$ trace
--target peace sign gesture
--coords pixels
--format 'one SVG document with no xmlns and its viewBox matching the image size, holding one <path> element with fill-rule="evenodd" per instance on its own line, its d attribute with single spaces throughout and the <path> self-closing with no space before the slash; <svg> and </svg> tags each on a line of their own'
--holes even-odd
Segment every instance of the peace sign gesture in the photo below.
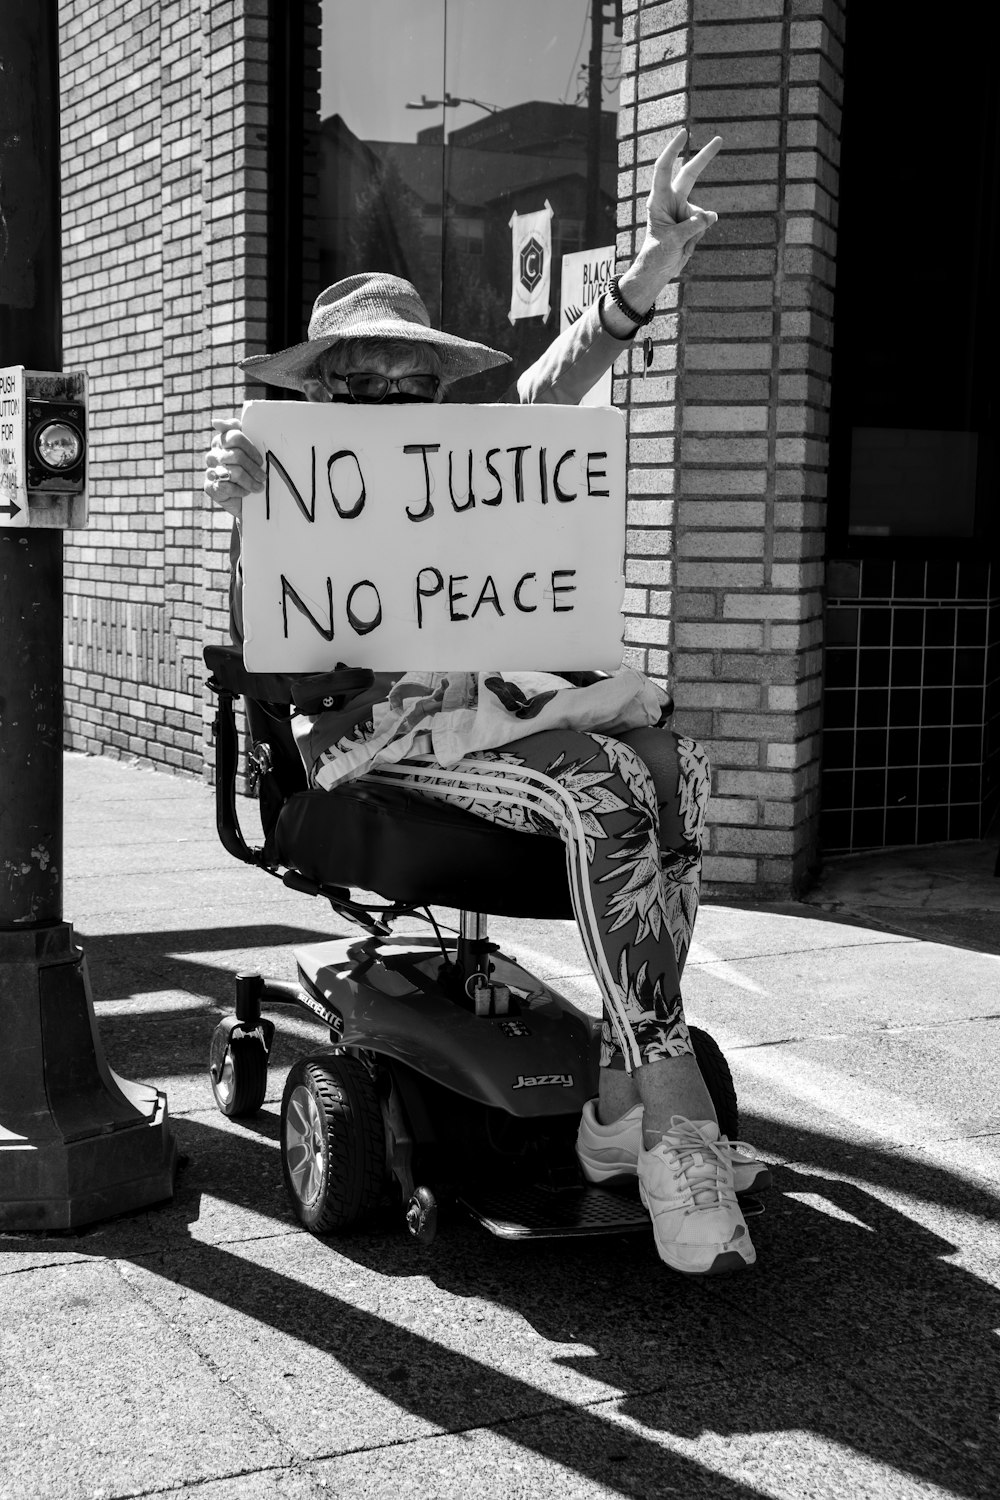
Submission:
<svg viewBox="0 0 1000 1500">
<path fill-rule="evenodd" d="M 687 131 L 682 128 L 675 134 L 656 161 L 647 202 L 647 223 L 645 237 L 634 262 L 619 278 L 619 289 L 631 307 L 641 314 L 653 306 L 659 293 L 666 284 L 677 277 L 694 252 L 696 246 L 707 230 L 717 222 L 717 213 L 690 204 L 689 197 L 701 173 L 722 147 L 722 137 L 715 136 L 682 166 L 677 166 L 678 157 L 687 141 Z M 635 330 L 633 325 L 615 308 L 608 306 L 606 322 L 620 337 Z"/>
<path fill-rule="evenodd" d="M 695 219 L 703 220 L 702 233 L 719 218 L 710 208 L 697 208 L 687 199 L 702 173 L 723 144 L 723 136 L 716 135 L 694 156 L 675 171 L 677 158 L 687 142 L 688 130 L 679 130 L 658 158 L 652 173 L 652 184 L 646 204 L 646 216 L 649 234 Z"/>
</svg>

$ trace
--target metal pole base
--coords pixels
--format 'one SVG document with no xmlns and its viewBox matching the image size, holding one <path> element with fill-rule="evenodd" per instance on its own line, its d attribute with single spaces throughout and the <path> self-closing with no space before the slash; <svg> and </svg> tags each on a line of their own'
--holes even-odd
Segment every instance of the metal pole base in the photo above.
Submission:
<svg viewBox="0 0 1000 1500">
<path fill-rule="evenodd" d="M 84 954 L 74 943 L 71 924 L 59 922 L 37 928 L 0 931 L 0 1231 L 46 1231 L 72 1229 L 171 1198 L 176 1166 L 176 1147 L 168 1126 L 167 1097 L 155 1088 L 120 1079 L 107 1064 L 98 1033 Z"/>
</svg>

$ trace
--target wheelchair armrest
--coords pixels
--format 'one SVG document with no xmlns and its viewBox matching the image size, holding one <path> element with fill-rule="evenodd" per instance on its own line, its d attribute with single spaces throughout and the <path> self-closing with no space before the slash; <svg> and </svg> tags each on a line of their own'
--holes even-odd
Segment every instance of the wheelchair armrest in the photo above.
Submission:
<svg viewBox="0 0 1000 1500">
<path fill-rule="evenodd" d="M 344 696 L 352 696 L 370 687 L 375 678 L 372 670 L 341 668 L 325 673 L 297 674 L 269 674 L 248 672 L 243 663 L 241 646 L 218 643 L 206 646 L 202 653 L 211 673 L 207 686 L 218 695 L 218 710 L 214 726 L 215 754 L 216 821 L 219 838 L 227 852 L 246 863 L 269 866 L 268 850 L 248 846 L 241 829 L 236 798 L 236 783 L 239 767 L 239 743 L 234 706 L 236 697 L 242 697 L 257 705 L 266 705 L 271 717 L 284 706 L 307 714 L 341 706 Z"/>
<path fill-rule="evenodd" d="M 338 700 L 344 695 L 363 691 L 373 683 L 374 675 L 370 669 L 355 669 L 339 667 L 329 672 L 296 674 L 260 673 L 249 672 L 243 664 L 242 647 L 218 643 L 204 647 L 204 659 L 211 672 L 209 687 L 215 691 L 267 703 L 293 705 L 300 712 L 311 713 L 338 706 Z"/>
</svg>

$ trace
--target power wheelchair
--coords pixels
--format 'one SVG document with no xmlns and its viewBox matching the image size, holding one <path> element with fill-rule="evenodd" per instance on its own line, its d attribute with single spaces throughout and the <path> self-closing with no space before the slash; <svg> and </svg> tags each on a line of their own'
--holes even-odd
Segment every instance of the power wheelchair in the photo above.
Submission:
<svg viewBox="0 0 1000 1500">
<path fill-rule="evenodd" d="M 583 1104 L 597 1092 L 600 1025 L 489 940 L 486 914 L 564 920 L 573 917 L 561 840 L 507 829 L 399 787 L 359 779 L 329 791 L 310 790 L 290 729 L 296 709 L 340 708 L 371 684 L 372 673 L 355 668 L 301 678 L 248 673 L 237 647 L 211 644 L 203 652 L 218 705 L 214 728 L 217 829 L 226 851 L 304 893 L 321 898 L 362 932 L 296 950 L 297 981 L 236 975 L 234 1012 L 216 1027 L 210 1049 L 210 1079 L 217 1105 L 229 1118 L 254 1114 L 263 1104 L 275 1025 L 262 1011 L 283 1003 L 301 1006 L 329 1030 L 329 1045 L 290 1068 L 281 1105 L 281 1166 L 290 1201 L 302 1225 L 319 1234 L 342 1233 L 394 1212 L 416 1242 L 433 1240 L 440 1213 L 461 1208 L 497 1236 L 519 1238 L 650 1231 L 633 1182 L 599 1187 L 586 1184 L 575 1157 L 575 1137 Z M 725 1134 L 738 1138 L 737 1098 L 728 1065 L 711 1035 L 692 1027 L 695 1051 Z M 235 704 L 245 699 L 250 765 L 257 783 L 264 843 L 251 848 L 240 826 L 235 792 L 240 760 Z M 430 909 L 438 905 L 459 910 L 459 932 L 446 934 Z M 432 929 L 427 936 L 393 933 L 402 917 L 420 917 Z M 381 894 L 382 903 L 354 899 L 352 892 Z M 744 1213 L 760 1212 L 760 1203 L 744 1201 Z"/>
</svg>

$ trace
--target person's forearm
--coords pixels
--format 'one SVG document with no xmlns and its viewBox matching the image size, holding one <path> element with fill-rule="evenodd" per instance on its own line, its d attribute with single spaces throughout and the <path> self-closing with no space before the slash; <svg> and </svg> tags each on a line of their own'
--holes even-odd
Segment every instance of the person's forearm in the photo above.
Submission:
<svg viewBox="0 0 1000 1500">
<path fill-rule="evenodd" d="M 618 287 L 621 297 L 637 314 L 644 314 L 654 306 L 658 297 L 670 279 L 669 268 L 664 267 L 660 258 L 647 254 L 643 247 L 629 267 L 619 275 Z M 618 338 L 628 338 L 635 332 L 637 325 L 606 295 L 602 309 L 602 320 L 607 330 Z"/>
<path fill-rule="evenodd" d="M 584 395 L 613 364 L 615 360 L 627 347 L 636 326 L 626 318 L 627 328 L 620 334 L 615 334 L 608 323 L 607 310 L 613 305 L 605 293 L 599 312 L 597 305 L 593 305 L 574 323 L 564 330 L 518 380 L 517 389 L 521 403 L 554 404 L 578 404 Z"/>
</svg>

